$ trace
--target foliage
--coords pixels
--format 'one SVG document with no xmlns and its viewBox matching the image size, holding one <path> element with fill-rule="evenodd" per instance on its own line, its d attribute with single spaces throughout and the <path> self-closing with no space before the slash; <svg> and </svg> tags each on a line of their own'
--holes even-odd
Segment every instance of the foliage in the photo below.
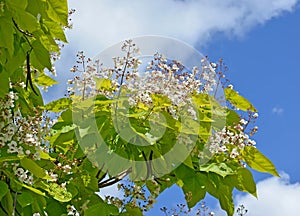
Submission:
<svg viewBox="0 0 300 216">
<path fill-rule="evenodd" d="M 60 51 L 59 42 L 66 42 L 63 28 L 68 26 L 67 1 L 45 0 L 0 0 L 0 108 L 0 215 L 141 215 L 152 207 L 156 197 L 169 187 L 175 184 L 181 187 L 186 199 L 188 208 L 195 206 L 209 193 L 218 199 L 222 208 L 231 216 L 234 212 L 232 193 L 234 188 L 256 196 L 256 186 L 251 173 L 246 164 L 253 169 L 279 176 L 272 163 L 255 147 L 255 143 L 250 137 L 256 132 L 257 127 L 249 128 L 251 124 L 258 116 L 253 105 L 223 81 L 223 74 L 216 71 L 223 65 L 211 63 L 206 59 L 201 60 L 202 66 L 189 71 L 176 60 L 165 59 L 160 53 L 154 55 L 143 76 L 139 76 L 140 59 L 136 56 L 138 49 L 132 41 L 126 41 L 122 49 L 125 55 L 113 58 L 115 67 L 109 68 L 101 67 L 99 62 L 86 59 L 81 51 L 78 55 L 78 61 L 83 67 L 82 74 L 69 81 L 72 87 L 68 89 L 69 96 L 44 105 L 38 86 L 46 87 L 56 83 L 43 69 L 54 72 L 52 65 Z M 124 199 L 117 197 L 102 198 L 96 194 L 100 189 L 117 183 L 123 180 L 129 182 L 118 184 L 124 195 Z M 223 85 L 225 97 L 218 98 L 213 87 Z M 49 111 L 58 113 L 58 119 L 53 122 L 48 115 Z M 78 66 L 72 68 L 72 72 L 80 72 Z M 224 104 L 224 99 L 230 105 L 228 109 Z"/>
<path fill-rule="evenodd" d="M 10 90 L 9 83 L 19 83 L 26 82 L 26 86 L 31 85 L 32 91 L 39 91 L 32 84 L 32 77 L 31 73 L 33 72 L 36 79 L 36 83 L 41 86 L 49 86 L 55 84 L 55 81 L 44 73 L 45 68 L 55 73 L 52 63 L 56 58 L 60 51 L 59 42 L 67 42 L 64 32 L 64 28 L 68 26 L 68 14 L 67 1 L 49 0 L 50 1 L 37 0 L 33 1 L 27 0 L 0 0 L 0 76 L 1 84 L 0 97 L 4 97 Z M 26 60 L 26 67 L 25 71 L 22 69 Z M 23 95 L 23 92 L 17 92 Z"/>
</svg>

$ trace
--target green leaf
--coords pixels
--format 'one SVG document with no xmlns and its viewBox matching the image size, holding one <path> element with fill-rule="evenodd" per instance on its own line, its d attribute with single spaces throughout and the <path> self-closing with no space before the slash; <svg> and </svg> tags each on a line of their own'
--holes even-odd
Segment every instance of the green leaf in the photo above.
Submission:
<svg viewBox="0 0 300 216">
<path fill-rule="evenodd" d="M 42 71 L 45 67 L 46 68 L 49 70 L 51 70 L 52 64 L 51 65 L 49 50 L 46 48 L 44 46 L 39 40 L 35 40 L 32 44 L 33 49 L 32 58 L 33 56 L 31 63 L 32 61 L 33 66 Z M 42 69 L 41 67 L 42 65 Z"/>
<path fill-rule="evenodd" d="M 35 162 L 32 159 L 24 158 L 20 161 L 21 166 L 26 169 L 28 170 L 34 175 L 39 178 L 51 180 L 51 177 L 47 175 L 44 169 L 42 168 Z"/>
<path fill-rule="evenodd" d="M 54 161 L 57 159 L 52 157 L 47 153 L 46 153 L 43 151 L 38 150 L 37 152 L 40 154 L 40 158 L 46 160 Z"/>
<path fill-rule="evenodd" d="M 219 189 L 219 200 L 221 208 L 226 211 L 229 216 L 232 216 L 234 213 L 234 205 L 232 195 L 232 188 L 225 185 L 221 185 Z"/>
<path fill-rule="evenodd" d="M 39 74 L 38 78 L 35 80 L 37 85 L 42 86 L 51 86 L 55 84 L 59 84 L 58 83 L 57 81 L 53 79 L 49 76 L 44 73 L 40 73 L 42 74 Z"/>
<path fill-rule="evenodd" d="M 16 9 L 20 9 L 24 10 L 26 7 L 28 3 L 27 0 L 12 0 L 5 2 L 9 5 L 8 6 Z"/>
<path fill-rule="evenodd" d="M 44 108 L 49 111 L 55 112 L 59 112 L 64 110 L 70 107 L 71 103 L 72 103 L 71 99 L 67 98 L 60 98 L 60 99 L 53 101 L 47 104 L 46 104 Z"/>
<path fill-rule="evenodd" d="M 60 25 L 56 22 L 48 21 L 44 21 L 45 24 L 49 30 L 51 35 L 54 39 L 58 39 L 64 42 L 68 42 L 67 41 L 65 34 L 61 25 Z"/>
<path fill-rule="evenodd" d="M 233 126 L 238 123 L 239 123 L 240 119 L 239 115 L 233 110 L 227 109 L 226 124 L 228 126 Z"/>
<path fill-rule="evenodd" d="M 243 152 L 243 155 L 246 162 L 251 168 L 261 172 L 266 172 L 278 177 L 280 177 L 275 167 L 271 161 L 266 157 L 258 150 L 254 147 L 250 146 L 246 146 Z"/>
<path fill-rule="evenodd" d="M 1 85 L 0 92 L 0 98 L 2 98 L 6 96 L 6 95 L 9 91 L 9 80 L 8 73 L 6 71 L 2 71 L 1 73 L 0 71 L 0 87 Z"/>
<path fill-rule="evenodd" d="M 15 161 L 21 159 L 17 156 L 7 156 L 5 157 L 1 156 L 0 159 L 0 163 L 11 161 Z"/>
<path fill-rule="evenodd" d="M 207 164 L 203 166 L 200 167 L 200 171 L 211 172 L 213 172 L 223 177 L 227 176 L 228 175 L 232 175 L 236 173 L 236 172 L 229 167 L 226 163 L 210 163 L 212 164 Z"/>
<path fill-rule="evenodd" d="M 23 10 L 17 10 L 15 14 L 16 22 L 19 28 L 26 32 L 31 33 L 32 33 L 38 29 L 38 27 L 39 27 L 37 18 L 30 13 L 27 12 Z"/>
<path fill-rule="evenodd" d="M 38 212 L 42 215 L 40 216 L 47 216 L 44 213 L 45 207 L 46 209 L 47 202 L 45 198 L 45 197 L 37 195 L 36 193 L 32 193 L 32 194 L 34 201 L 32 205 L 32 212 Z"/>
<path fill-rule="evenodd" d="M 114 205 L 112 205 L 104 203 L 100 203 L 96 205 L 94 205 L 90 207 L 86 210 L 84 215 L 87 216 L 104 215 L 119 215 L 119 213 L 118 208 Z"/>
<path fill-rule="evenodd" d="M 37 189 L 32 187 L 25 184 L 20 184 L 25 188 L 26 188 L 31 191 L 38 195 L 45 196 L 45 195 L 46 194 L 41 191 Z"/>
<path fill-rule="evenodd" d="M 54 21 L 66 26 L 68 25 L 68 9 L 67 0 L 49 0 L 48 3 L 48 8 L 47 13 L 50 18 Z"/>
<path fill-rule="evenodd" d="M 111 90 L 112 86 L 112 81 L 110 79 L 100 78 L 94 77 L 93 79 L 95 80 L 96 84 L 96 88 L 99 90 Z"/>
<path fill-rule="evenodd" d="M 166 107 L 171 106 L 172 103 L 170 99 L 166 96 L 158 94 L 152 94 L 151 97 L 152 98 L 152 102 L 155 108 L 162 107 Z"/>
<path fill-rule="evenodd" d="M 13 205 L 13 199 L 12 195 L 10 191 L 9 190 L 3 198 L 2 197 L 1 204 L 2 208 L 6 210 L 8 216 L 9 215 L 13 215 L 12 213 L 14 208 Z"/>
<path fill-rule="evenodd" d="M 249 110 L 253 112 L 257 112 L 257 111 L 253 105 L 246 99 L 238 94 L 237 92 L 230 88 L 225 88 L 224 91 L 226 99 L 233 105 L 237 108 L 241 110 L 245 111 Z"/>
<path fill-rule="evenodd" d="M 17 196 L 17 202 L 22 206 L 20 207 L 24 208 L 29 205 L 31 205 L 34 201 L 34 200 L 31 194 L 27 192 L 21 192 L 23 193 Z"/>
<path fill-rule="evenodd" d="M 251 194 L 256 197 L 257 197 L 256 188 L 256 184 L 253 178 L 252 174 L 248 169 L 244 168 L 239 168 L 237 172 L 237 185 L 234 186 L 238 189 L 238 190 L 247 192 Z"/>
<path fill-rule="evenodd" d="M 132 208 L 134 207 L 130 206 L 130 204 L 127 204 L 125 207 L 125 208 L 127 212 L 125 214 L 121 214 L 121 215 L 134 216 L 132 215 L 137 216 L 143 216 L 142 210 L 140 208 L 136 207 Z"/>
<path fill-rule="evenodd" d="M 194 206 L 201 200 L 205 197 L 206 191 L 206 183 L 207 179 L 206 175 L 202 173 L 196 172 L 192 169 L 182 164 L 175 171 L 177 178 L 178 178 L 181 185 L 186 199 L 188 203 L 188 207 L 191 208 Z"/>
<path fill-rule="evenodd" d="M 59 201 L 62 202 L 69 202 L 72 198 L 72 194 L 69 192 L 64 188 L 58 184 L 53 182 L 46 184 L 42 182 L 38 185 L 41 187 L 51 195 L 54 199 Z"/>
<path fill-rule="evenodd" d="M 0 47 L 8 48 L 7 49 L 8 52 L 11 56 L 14 52 L 14 27 L 12 24 L 11 20 L 10 20 L 5 17 L 2 18 L 0 15 L 0 33 L 1 31 L 0 38 Z"/>
<path fill-rule="evenodd" d="M 8 186 L 5 182 L 1 181 L 0 182 L 0 202 L 4 196 L 9 192 Z"/>
<path fill-rule="evenodd" d="M 59 202 L 53 199 L 48 199 L 47 202 L 47 207 L 46 209 L 48 216 L 60 216 L 64 214 L 67 214 L 66 207 Z"/>
<path fill-rule="evenodd" d="M 224 178 L 218 175 L 213 173 L 209 173 L 207 182 L 206 187 L 207 185 L 207 192 L 218 199 L 220 204 L 221 208 L 226 211 L 229 216 L 232 216 L 234 212 L 234 205 L 232 195 L 233 187 L 231 182 L 226 182 L 227 178 L 228 178 L 232 177 L 230 176 Z"/>
</svg>

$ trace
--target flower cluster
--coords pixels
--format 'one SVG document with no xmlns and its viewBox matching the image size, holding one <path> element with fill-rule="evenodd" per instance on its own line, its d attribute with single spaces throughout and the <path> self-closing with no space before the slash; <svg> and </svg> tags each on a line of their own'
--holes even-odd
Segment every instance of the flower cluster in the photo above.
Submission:
<svg viewBox="0 0 300 216">
<path fill-rule="evenodd" d="M 152 99 L 151 95 L 156 94 L 164 95 L 170 99 L 172 103 L 168 111 L 176 118 L 178 118 L 177 112 L 179 111 L 179 107 L 188 106 L 187 112 L 196 119 L 196 112 L 193 107 L 190 95 L 193 93 L 209 93 L 214 91 L 217 84 L 217 75 L 215 71 L 217 65 L 209 62 L 207 58 L 201 59 L 201 68 L 195 67 L 190 71 L 178 61 L 166 59 L 163 55 L 156 53 L 150 61 L 145 70 L 138 68 L 144 63 L 137 56 L 139 50 L 131 40 L 126 40 L 121 50 L 127 54 L 123 57 L 117 57 L 113 58 L 114 66 L 110 68 L 103 67 L 98 60 L 86 66 L 92 59 L 86 59 L 82 51 L 78 53 L 78 63 L 82 65 L 81 71 L 77 65 L 70 69 L 73 72 L 83 72 L 81 77 L 77 76 L 72 80 L 67 81 L 73 86 L 68 88 L 69 95 L 80 94 L 83 99 L 89 98 L 98 94 L 104 95 L 110 98 L 118 97 L 123 93 L 127 96 L 129 104 L 133 107 L 140 103 L 150 107 L 152 106 Z M 95 78 L 107 79 L 111 80 L 111 88 L 107 89 L 101 89 L 97 88 Z"/>
<path fill-rule="evenodd" d="M 20 158 L 25 157 L 35 160 L 40 160 L 40 154 L 43 152 L 48 152 L 48 141 L 45 140 L 45 137 L 50 134 L 50 128 L 52 124 L 51 120 L 47 117 L 39 113 L 35 110 L 32 111 L 37 115 L 29 116 L 22 116 L 18 103 L 18 96 L 14 91 L 10 91 L 6 97 L 0 101 L 0 153 L 2 157 L 9 156 L 10 154 L 16 156 Z M 2 166 L 7 168 L 11 168 L 18 180 L 25 183 L 29 184 L 33 184 L 33 176 L 26 170 L 20 167 L 18 163 L 10 162 L 12 163 L 5 162 Z M 23 83 L 18 84 L 14 84 L 24 88 Z M 14 86 L 10 83 L 11 87 Z"/>
<path fill-rule="evenodd" d="M 121 183 L 119 184 L 118 185 L 118 190 L 121 190 L 123 193 L 123 198 L 108 196 L 105 197 L 105 201 L 111 204 L 115 205 L 120 208 L 124 208 L 125 206 L 129 206 L 132 208 L 139 208 L 144 211 L 148 211 L 149 209 L 153 207 L 153 205 L 156 201 L 152 195 L 147 195 L 145 186 L 144 188 L 135 184 L 130 183 L 126 184 L 125 183 Z"/>
<path fill-rule="evenodd" d="M 31 185 L 33 184 L 33 175 L 29 175 L 29 174 L 28 170 L 24 170 L 23 168 L 19 167 L 18 168 L 19 164 L 15 163 L 14 165 L 13 163 L 13 170 L 15 175 L 17 176 L 18 180 L 24 183 Z"/>
<path fill-rule="evenodd" d="M 249 135 L 245 132 L 245 128 L 248 124 L 249 123 L 246 119 L 241 119 L 239 124 L 237 124 L 233 127 L 228 126 L 228 127 L 225 126 L 222 130 L 214 133 L 210 138 L 208 143 L 209 147 L 209 151 L 213 154 L 220 153 L 225 153 L 229 155 L 229 157 L 234 159 L 240 155 L 240 150 L 244 149 L 245 146 L 255 146 L 256 144 L 255 140 L 250 139 Z M 251 131 L 250 135 L 253 135 L 257 130 L 257 126 L 255 126 Z M 256 112 L 253 116 L 257 118 L 258 114 Z M 231 146 L 230 148 L 228 147 Z"/>
</svg>

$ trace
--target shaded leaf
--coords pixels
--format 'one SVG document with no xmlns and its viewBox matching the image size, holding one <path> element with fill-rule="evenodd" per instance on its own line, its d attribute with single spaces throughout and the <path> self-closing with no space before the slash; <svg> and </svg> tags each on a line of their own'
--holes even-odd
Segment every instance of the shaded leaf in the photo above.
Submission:
<svg viewBox="0 0 300 216">
<path fill-rule="evenodd" d="M 21 194 L 17 196 L 17 202 L 22 206 L 20 207 L 24 208 L 29 205 L 31 205 L 34 201 L 34 200 L 30 193 L 26 192 L 22 192 Z"/>
<path fill-rule="evenodd" d="M 42 168 L 35 162 L 32 159 L 24 158 L 21 161 L 20 159 L 20 163 L 22 167 L 28 170 L 34 175 L 39 178 L 51 180 L 51 177 L 47 175 L 44 169 Z"/>
<path fill-rule="evenodd" d="M 0 202 L 2 199 L 8 192 L 9 191 L 8 186 L 5 182 L 1 181 L 0 182 Z"/>
</svg>

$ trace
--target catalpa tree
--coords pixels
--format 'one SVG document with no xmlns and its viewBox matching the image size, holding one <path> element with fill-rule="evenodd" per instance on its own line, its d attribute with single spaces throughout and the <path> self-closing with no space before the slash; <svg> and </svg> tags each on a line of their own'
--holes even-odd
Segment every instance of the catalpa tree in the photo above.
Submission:
<svg viewBox="0 0 300 216">
<path fill-rule="evenodd" d="M 155 45 L 164 46 L 167 53 L 157 52 L 143 54 L 146 45 L 153 41 L 153 37 L 125 41 L 119 45 L 120 51 L 117 56 L 112 52 L 106 52 L 92 60 L 84 56 L 83 52 L 78 53 L 77 65 L 70 70 L 74 73 L 74 79 L 68 81 L 67 96 L 44 105 L 40 90 L 57 83 L 48 75 L 55 72 L 53 65 L 59 55 L 61 42 L 67 42 L 63 30 L 68 27 L 68 10 L 66 1 L 50 0 L 21 1 L 17 0 L 0 0 L 0 80 L 1 84 L 0 97 L 1 108 L 0 117 L 0 175 L 0 215 L 142 215 L 151 208 L 156 198 L 167 188 L 175 184 L 182 188 L 188 207 L 192 208 L 204 198 L 207 192 L 218 199 L 222 208 L 230 215 L 234 215 L 234 206 L 232 192 L 234 188 L 256 196 L 256 186 L 249 168 L 279 176 L 272 163 L 256 148 L 256 144 L 252 137 L 258 129 L 252 124 L 258 116 L 257 111 L 251 103 L 234 90 L 223 73 L 224 65 L 221 60 L 216 64 L 203 57 L 199 58 L 194 50 L 173 39 L 155 38 Z M 97 194 L 101 189 L 115 184 L 123 193 L 123 197 L 113 197 L 108 194 L 104 199 Z M 168 50 L 175 48 L 178 59 L 171 55 Z M 190 61 L 196 56 L 198 61 Z"/>
</svg>

